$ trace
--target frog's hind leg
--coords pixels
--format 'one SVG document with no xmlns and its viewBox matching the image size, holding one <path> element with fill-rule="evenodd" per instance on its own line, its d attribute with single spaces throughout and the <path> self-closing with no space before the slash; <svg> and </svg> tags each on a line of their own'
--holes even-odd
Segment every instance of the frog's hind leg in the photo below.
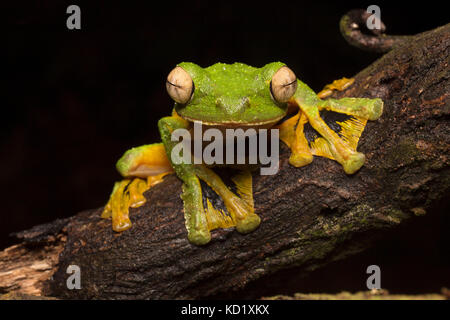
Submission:
<svg viewBox="0 0 450 320">
<path fill-rule="evenodd" d="M 383 111 L 383 101 L 378 98 L 373 99 L 367 98 L 347 98 L 335 99 L 331 99 L 321 100 L 319 104 L 319 110 L 327 110 L 331 111 L 345 114 L 358 117 L 367 120 L 377 120 L 381 115 Z"/>
<path fill-rule="evenodd" d="M 349 174 L 355 173 L 365 163 L 365 156 L 361 153 L 356 151 L 359 138 L 368 120 L 375 120 L 381 115 L 383 108 L 382 99 L 352 98 L 332 99 L 322 100 L 304 83 L 298 80 L 298 89 L 289 103 L 300 107 L 298 115 L 289 119 L 280 125 L 280 137 L 293 151 L 289 162 L 295 166 L 301 166 L 307 164 L 311 161 L 311 154 L 330 158 L 339 162 L 343 167 L 345 172 Z M 323 98 L 329 96 L 333 90 L 345 90 L 354 80 L 344 78 L 329 85 L 318 95 Z"/>
<path fill-rule="evenodd" d="M 355 173 L 364 164 L 365 160 L 364 154 L 357 152 L 350 147 L 347 142 L 343 139 L 334 131 L 330 128 L 320 116 L 318 107 L 316 106 L 301 105 L 301 108 L 308 118 L 308 122 L 314 130 L 318 132 L 321 137 L 323 137 L 330 154 L 330 158 L 336 160 L 343 166 L 344 170 L 347 174 Z"/>
<path fill-rule="evenodd" d="M 102 213 L 102 218 L 112 218 L 112 222 L 113 230 L 118 232 L 123 231 L 131 227 L 131 222 L 129 218 L 129 208 L 135 208 L 143 205 L 147 201 L 143 195 L 144 192 L 162 181 L 164 176 L 173 172 L 173 170 L 168 160 L 162 143 L 155 143 L 157 144 L 146 145 L 128 150 L 117 163 L 117 169 L 125 179 L 115 183 L 111 196 Z"/>
<path fill-rule="evenodd" d="M 381 99 L 355 98 L 344 98 L 340 99 L 333 99 L 321 100 L 318 105 L 320 113 L 320 117 L 326 122 L 329 127 L 333 129 L 348 146 L 352 152 L 356 152 L 358 142 L 368 120 L 376 120 L 381 116 L 383 109 L 383 103 Z M 321 137 L 310 143 L 313 154 L 330 158 L 335 159 L 330 147 L 326 140 Z"/>
<path fill-rule="evenodd" d="M 383 103 L 381 99 L 356 98 L 343 98 L 341 99 L 334 99 L 320 100 L 317 105 L 317 108 L 311 108 L 307 106 L 301 106 L 301 109 L 305 112 L 308 117 L 308 121 L 312 128 L 320 134 L 320 137 L 310 143 L 313 154 L 330 158 L 335 160 L 342 164 L 346 173 L 351 174 L 358 171 L 365 161 L 365 155 L 356 151 L 359 139 L 365 127 L 367 120 L 375 120 L 380 117 L 383 109 Z M 334 121 L 334 126 L 330 125 L 333 121 L 325 121 L 327 112 L 328 112 L 328 118 L 340 118 L 346 114 L 347 118 L 340 121 Z"/>
<path fill-rule="evenodd" d="M 354 83 L 354 78 L 346 78 L 345 77 L 334 81 L 330 84 L 326 85 L 323 90 L 318 93 L 316 97 L 323 99 L 318 102 L 320 111 L 323 109 L 359 117 L 368 120 L 376 120 L 381 116 L 383 109 L 383 103 L 381 99 L 358 98 L 324 99 L 331 95 L 335 90 L 340 91 L 344 91 Z"/>
</svg>

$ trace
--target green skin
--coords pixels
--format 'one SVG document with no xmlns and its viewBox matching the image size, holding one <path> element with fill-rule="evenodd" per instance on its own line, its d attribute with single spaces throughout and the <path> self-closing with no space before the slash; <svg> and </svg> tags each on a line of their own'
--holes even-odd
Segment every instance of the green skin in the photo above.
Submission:
<svg viewBox="0 0 450 320">
<path fill-rule="evenodd" d="M 270 82 L 275 72 L 286 65 L 280 62 L 270 63 L 261 68 L 255 68 L 241 63 L 227 64 L 218 63 L 204 69 L 195 64 L 186 62 L 178 64 L 192 77 L 195 89 L 190 101 L 183 105 L 175 103 L 175 110 L 180 117 L 171 116 L 160 119 L 158 125 L 163 144 L 169 159 L 173 148 L 178 142 L 171 142 L 171 133 L 178 128 L 190 129 L 194 120 L 209 125 L 238 128 L 255 127 L 271 128 L 287 114 L 287 103 L 276 102 L 270 93 Z M 330 143 L 334 158 L 342 164 L 346 173 L 354 173 L 364 164 L 364 155 L 358 152 L 354 152 L 337 142 L 338 137 L 323 121 L 319 115 L 319 110 L 325 108 L 339 112 L 343 111 L 369 119 L 377 119 L 381 114 L 383 105 L 381 99 L 351 98 L 322 100 L 305 84 L 297 79 L 297 89 L 292 98 L 306 115 L 313 128 Z M 171 163 L 176 174 L 183 182 L 183 195 L 186 223 L 189 241 L 198 245 L 208 243 L 211 239 L 202 202 L 202 193 L 199 178 L 221 190 L 227 189 L 217 175 L 210 169 L 203 165 L 191 164 L 175 164 Z M 252 212 L 248 213 L 244 202 L 238 197 L 225 191 L 220 195 L 233 209 L 243 213 L 236 218 L 236 229 L 242 233 L 252 232 L 260 223 L 260 218 Z M 124 177 L 129 177 L 130 167 L 135 155 L 151 145 L 130 149 L 117 163 L 118 170 Z M 293 153 L 289 162 L 296 166 L 302 166 L 312 162 L 312 153 Z"/>
</svg>

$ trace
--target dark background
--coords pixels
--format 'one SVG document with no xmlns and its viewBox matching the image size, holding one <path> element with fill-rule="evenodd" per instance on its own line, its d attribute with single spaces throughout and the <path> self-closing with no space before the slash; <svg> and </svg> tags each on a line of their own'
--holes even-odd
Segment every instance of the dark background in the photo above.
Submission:
<svg viewBox="0 0 450 320">
<path fill-rule="evenodd" d="M 3 71 L 5 98 L 2 105 L 0 176 L 1 200 L 0 249 L 12 244 L 15 240 L 7 235 L 38 224 L 73 215 L 79 211 L 102 206 L 108 200 L 114 181 L 121 179 L 115 168 L 115 163 L 122 153 L 131 147 L 158 141 L 157 120 L 171 112 L 172 103 L 165 90 L 165 78 L 172 68 L 181 61 L 191 61 L 205 67 L 218 62 L 242 62 L 258 67 L 273 61 L 284 61 L 299 77 L 316 91 L 337 78 L 354 75 L 381 55 L 361 51 L 348 45 L 340 35 L 338 25 L 340 17 L 350 9 L 363 8 L 375 3 L 361 1 L 326 3 L 322 1 L 218 2 L 187 1 L 181 2 L 165 1 L 158 3 L 150 1 L 137 5 L 127 2 L 120 5 L 109 1 L 69 2 L 55 1 L 19 1 L 3 10 L 7 25 L 2 47 L 5 65 Z M 403 233 L 399 232 L 369 252 L 318 272 L 310 283 L 299 279 L 295 288 L 303 291 L 364 290 L 365 268 L 370 264 L 378 264 L 390 269 L 389 283 L 381 283 L 392 291 L 413 292 L 438 291 L 449 278 L 448 238 L 445 234 L 450 224 L 442 209 L 448 204 L 435 209 L 435 215 L 412 223 Z M 432 29 L 448 22 L 448 13 L 436 3 L 428 2 L 419 4 L 414 2 L 376 3 L 381 9 L 381 17 L 391 34 L 413 34 Z M 66 7 L 77 3 L 81 8 L 81 30 L 67 30 L 66 25 Z M 411 277 L 423 280 L 411 284 Z"/>
</svg>

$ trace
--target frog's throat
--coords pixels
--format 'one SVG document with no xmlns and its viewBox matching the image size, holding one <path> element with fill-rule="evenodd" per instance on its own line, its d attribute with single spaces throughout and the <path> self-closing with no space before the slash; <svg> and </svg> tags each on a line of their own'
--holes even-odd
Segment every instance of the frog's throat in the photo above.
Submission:
<svg viewBox="0 0 450 320">
<path fill-rule="evenodd" d="M 227 121 L 213 122 L 196 119 L 189 117 L 179 115 L 183 118 L 183 119 L 193 123 L 194 122 L 213 127 L 239 128 L 270 128 L 272 127 L 285 117 L 285 115 L 282 115 L 276 118 L 271 119 L 263 121 L 248 122 L 232 121 Z"/>
</svg>

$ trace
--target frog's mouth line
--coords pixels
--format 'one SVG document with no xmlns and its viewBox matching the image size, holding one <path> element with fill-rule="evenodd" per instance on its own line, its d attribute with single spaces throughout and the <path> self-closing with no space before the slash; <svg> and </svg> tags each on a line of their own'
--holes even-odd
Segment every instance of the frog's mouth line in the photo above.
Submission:
<svg viewBox="0 0 450 320">
<path fill-rule="evenodd" d="M 239 127 L 247 127 L 270 128 L 282 119 L 283 119 L 285 115 L 280 116 L 275 118 L 264 121 L 254 122 L 249 122 L 229 121 L 213 122 L 201 120 L 183 116 L 179 116 L 190 122 L 195 122 L 199 123 L 203 125 L 218 127 L 236 128 Z"/>
</svg>

